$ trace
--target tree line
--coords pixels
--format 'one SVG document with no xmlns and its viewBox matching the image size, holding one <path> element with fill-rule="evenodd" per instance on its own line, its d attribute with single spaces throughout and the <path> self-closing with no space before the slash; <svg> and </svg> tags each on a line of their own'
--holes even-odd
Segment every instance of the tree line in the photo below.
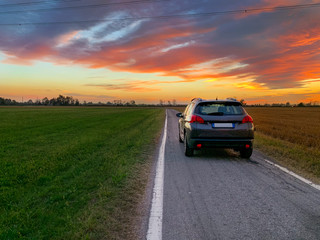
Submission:
<svg viewBox="0 0 320 240">
<path fill-rule="evenodd" d="M 305 103 L 301 102 L 297 104 L 291 104 L 290 102 L 284 103 L 277 103 L 267 104 L 269 103 L 261 104 L 248 104 L 244 103 L 243 105 L 247 107 L 319 107 L 319 103 L 315 101 L 316 102 L 311 102 Z"/>
<path fill-rule="evenodd" d="M 9 99 L 0 97 L 0 105 L 35 105 L 54 106 L 79 106 L 80 104 L 79 100 L 77 99 L 75 99 L 71 96 L 66 96 L 60 95 L 56 98 L 49 99 L 46 97 L 41 100 L 39 99 L 35 100 L 37 101 L 32 101 L 31 99 L 25 102 L 18 102 L 14 100 Z"/>
<path fill-rule="evenodd" d="M 35 106 L 39 105 L 46 106 L 100 106 L 137 106 L 136 102 L 133 100 L 128 101 L 118 100 L 114 100 L 111 102 L 109 101 L 104 103 L 100 102 L 96 103 L 84 101 L 83 103 L 80 103 L 78 99 L 74 98 L 71 96 L 66 96 L 60 95 L 56 98 L 52 98 L 50 99 L 46 97 L 42 99 L 38 99 L 34 101 L 31 99 L 27 101 L 18 102 L 18 101 L 7 98 L 0 97 L 0 105 L 13 105 L 26 106 L 30 105 Z M 150 106 L 147 104 L 139 104 L 139 106 Z"/>
<path fill-rule="evenodd" d="M 46 97 L 42 99 L 43 100 L 38 99 L 34 101 L 30 99 L 30 100 L 23 102 L 18 102 L 14 100 L 7 98 L 0 97 L 0 105 L 30 105 L 37 106 L 35 105 L 52 106 L 110 106 L 178 106 L 182 107 L 186 105 L 182 104 L 177 104 L 177 102 L 174 98 L 172 101 L 159 100 L 159 104 L 138 104 L 133 100 L 128 101 L 118 100 L 109 101 L 105 103 L 100 102 L 96 103 L 84 101 L 83 103 L 80 103 L 78 99 L 74 98 L 71 96 L 66 96 L 60 95 L 56 98 L 52 98 L 50 99 Z M 319 106 L 319 102 L 313 102 L 305 103 L 301 102 L 297 104 L 292 104 L 289 102 L 285 103 L 261 104 L 247 104 L 244 99 L 239 100 L 243 106 L 248 107 L 310 107 Z"/>
<path fill-rule="evenodd" d="M 171 101 L 160 100 L 160 103 L 156 105 L 154 104 L 136 104 L 135 100 L 126 101 L 122 100 L 116 100 L 104 102 L 105 103 L 101 102 L 96 103 L 89 101 L 83 101 L 81 104 L 78 99 L 76 99 L 71 96 L 66 96 L 60 95 L 56 98 L 52 98 L 50 99 L 46 97 L 42 99 L 38 99 L 34 101 L 31 99 L 27 101 L 18 102 L 14 100 L 7 98 L 0 97 L 0 105 L 10 105 L 29 106 L 27 105 L 35 106 L 39 105 L 46 106 L 140 106 L 144 107 L 145 106 L 185 106 L 183 105 L 178 105 L 175 99 L 173 99 L 171 103 Z"/>
</svg>

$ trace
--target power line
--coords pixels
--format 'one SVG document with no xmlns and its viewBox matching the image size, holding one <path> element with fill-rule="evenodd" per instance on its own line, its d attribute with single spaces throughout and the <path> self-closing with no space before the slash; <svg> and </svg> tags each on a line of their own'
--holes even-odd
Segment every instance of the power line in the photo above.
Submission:
<svg viewBox="0 0 320 240">
<path fill-rule="evenodd" d="M 52 0 L 50 1 L 39 1 L 25 2 L 15 3 L 5 4 L 1 4 L 0 7 L 12 7 L 26 5 L 40 4 L 44 3 L 61 2 L 66 2 L 64 3 L 73 2 L 78 2 L 83 0 Z"/>
<path fill-rule="evenodd" d="M 69 6 L 50 8 L 35 9 L 25 10 L 18 10 L 6 11 L 0 12 L 0 14 L 15 14 L 24 12 L 34 12 L 51 11 L 66 10 L 70 10 L 86 8 L 93 8 L 110 6 L 115 5 L 125 5 L 129 4 L 146 3 L 152 3 L 156 2 L 171 1 L 169 0 L 135 0 L 137 1 L 119 2 L 105 3 L 86 5 L 73 6 Z"/>
<path fill-rule="evenodd" d="M 33 25 L 44 25 L 67 24 L 79 24 L 99 22 L 117 21 L 136 20 L 160 19 L 174 18 L 189 17 L 203 17 L 217 15 L 233 14 L 237 14 L 241 13 L 244 14 L 254 12 L 263 12 L 280 11 L 297 9 L 306 8 L 316 7 L 320 7 L 320 1 L 319 3 L 307 4 L 291 5 L 275 7 L 256 8 L 235 10 L 208 12 L 200 13 L 196 13 L 168 15 L 152 16 L 130 17 L 123 18 L 105 19 L 74 21 L 66 21 L 50 22 L 46 22 L 14 23 L 0 24 L 0 26 L 12 26 Z M 143 2 L 141 1 L 135 1 L 138 2 Z"/>
</svg>

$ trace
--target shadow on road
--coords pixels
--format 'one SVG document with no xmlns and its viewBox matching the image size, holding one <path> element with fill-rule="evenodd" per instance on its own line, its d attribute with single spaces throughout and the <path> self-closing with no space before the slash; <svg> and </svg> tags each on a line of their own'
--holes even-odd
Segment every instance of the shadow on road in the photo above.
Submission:
<svg viewBox="0 0 320 240">
<path fill-rule="evenodd" d="M 246 162 L 254 164 L 260 164 L 256 161 L 252 160 L 254 158 L 252 157 L 249 159 L 241 158 L 239 153 L 231 149 L 216 149 L 208 148 L 206 149 L 196 150 L 194 153 L 194 158 L 211 161 L 211 160 L 218 161 L 235 161 Z"/>
</svg>

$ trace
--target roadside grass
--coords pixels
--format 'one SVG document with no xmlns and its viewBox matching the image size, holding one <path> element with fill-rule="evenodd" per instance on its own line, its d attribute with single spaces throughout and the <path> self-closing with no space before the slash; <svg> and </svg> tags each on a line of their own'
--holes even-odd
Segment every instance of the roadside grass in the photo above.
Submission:
<svg viewBox="0 0 320 240">
<path fill-rule="evenodd" d="M 0 239 L 123 239 L 137 236 L 132 231 L 132 222 L 135 218 L 137 204 L 143 192 L 147 177 L 145 173 L 148 169 L 150 162 L 150 153 L 155 146 L 155 140 L 159 136 L 164 120 L 164 109 L 138 108 L 43 108 L 13 107 L 11 108 L 0 108 L 1 121 L 0 130 Z"/>
<path fill-rule="evenodd" d="M 296 108 L 250 107 L 245 109 L 253 117 L 255 125 L 257 129 L 255 136 L 255 146 L 272 157 L 273 157 L 276 162 L 303 176 L 307 177 L 315 182 L 320 183 L 320 123 L 320 108 L 314 107 Z"/>
<path fill-rule="evenodd" d="M 318 184 L 320 184 L 320 151 L 316 149 L 310 149 L 310 148 L 272 137 L 271 137 L 259 132 L 257 132 L 255 136 L 255 147 L 273 158 L 274 161 L 280 165 L 287 167 L 290 170 L 304 177 L 309 179 Z"/>
<path fill-rule="evenodd" d="M 175 110 L 181 113 L 183 113 L 186 107 L 171 107 L 171 109 Z"/>
</svg>

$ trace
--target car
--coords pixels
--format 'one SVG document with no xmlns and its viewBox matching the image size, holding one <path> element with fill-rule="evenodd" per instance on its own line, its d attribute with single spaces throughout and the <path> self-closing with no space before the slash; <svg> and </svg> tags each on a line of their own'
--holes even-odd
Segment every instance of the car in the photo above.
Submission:
<svg viewBox="0 0 320 240">
<path fill-rule="evenodd" d="M 188 104 L 183 113 L 177 113 L 176 116 L 179 117 L 179 142 L 184 143 L 184 152 L 187 157 L 194 155 L 194 149 L 211 148 L 230 148 L 240 152 L 240 156 L 243 158 L 250 158 L 253 152 L 254 130 L 253 118 L 246 112 L 241 103 L 235 99 L 230 98 L 223 100 L 206 100 L 199 98 L 195 98 Z"/>
</svg>

